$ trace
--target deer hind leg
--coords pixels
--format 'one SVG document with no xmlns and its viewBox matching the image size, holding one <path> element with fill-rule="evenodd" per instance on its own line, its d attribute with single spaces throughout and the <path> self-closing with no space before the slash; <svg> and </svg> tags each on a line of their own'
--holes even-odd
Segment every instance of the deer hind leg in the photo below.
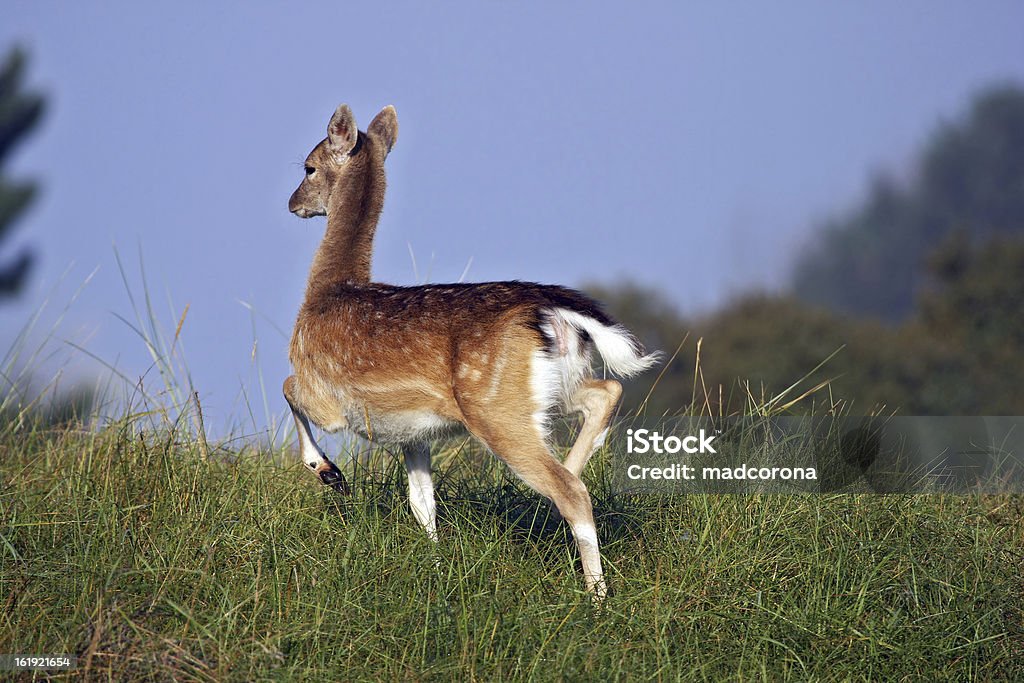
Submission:
<svg viewBox="0 0 1024 683">
<path fill-rule="evenodd" d="M 466 415 L 467 426 L 476 435 L 527 484 L 540 494 L 553 502 L 561 515 L 569 524 L 576 540 L 583 568 L 586 587 L 598 599 L 605 597 L 606 590 L 591 502 L 587 488 L 579 478 L 558 462 L 547 446 L 533 419 L 531 410 L 520 411 L 496 411 L 486 414 Z"/>
<path fill-rule="evenodd" d="M 571 398 L 570 408 L 583 414 L 583 424 L 579 434 L 564 462 L 564 466 L 573 474 L 579 477 L 593 453 L 604 443 L 611 417 L 622 394 L 621 384 L 613 380 L 588 380 L 583 383 Z"/>
<path fill-rule="evenodd" d="M 329 486 L 339 493 L 345 495 L 350 493 L 349 487 L 339 468 L 329 460 L 313 438 L 308 418 L 297 406 L 295 395 L 295 380 L 293 375 L 285 380 L 283 391 L 293 415 L 300 443 L 301 456 L 305 464 L 320 480 L 323 484 Z"/>
<path fill-rule="evenodd" d="M 413 514 L 424 529 L 431 540 L 436 542 L 438 538 L 436 528 L 436 518 L 434 493 L 430 469 L 430 447 L 428 443 L 414 443 L 403 447 L 403 454 L 408 477 L 409 499 Z"/>
</svg>

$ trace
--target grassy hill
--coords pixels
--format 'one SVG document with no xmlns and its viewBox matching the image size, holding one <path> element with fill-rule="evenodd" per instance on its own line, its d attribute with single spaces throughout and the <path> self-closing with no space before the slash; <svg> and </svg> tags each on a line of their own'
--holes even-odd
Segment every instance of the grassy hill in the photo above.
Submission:
<svg viewBox="0 0 1024 683">
<path fill-rule="evenodd" d="M 208 460 L 184 433 L 141 432 L 127 419 L 98 431 L 7 425 L 0 439 L 0 653 L 76 654 L 79 667 L 66 676 L 94 680 L 502 680 L 722 679 L 1007 680 L 1024 677 L 1024 586 L 1021 582 L 1024 502 L 1018 497 L 835 495 L 618 497 L 605 483 L 600 452 L 585 477 L 592 490 L 611 594 L 599 608 L 584 593 L 571 535 L 542 501 L 477 454 L 453 445 L 437 459 L 441 542 L 435 549 L 408 512 L 402 470 L 381 451 L 350 470 L 355 494 L 343 500 L 320 486 L 286 453 L 212 447 Z"/>
</svg>

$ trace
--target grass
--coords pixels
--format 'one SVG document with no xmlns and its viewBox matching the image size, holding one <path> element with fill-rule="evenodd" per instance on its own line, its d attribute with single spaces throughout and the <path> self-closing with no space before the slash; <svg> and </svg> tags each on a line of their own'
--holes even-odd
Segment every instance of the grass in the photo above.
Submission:
<svg viewBox="0 0 1024 683">
<path fill-rule="evenodd" d="M 188 310 L 173 311 L 171 335 L 159 324 L 145 280 L 137 303 L 118 257 L 133 313 L 128 323 L 152 354 L 156 387 L 145 387 L 106 367 L 126 384 L 124 401 L 100 401 L 114 417 L 87 429 L 70 417 L 61 428 L 44 427 L 47 414 L 37 408 L 56 380 L 30 393 L 24 387 L 40 353 L 27 344 L 35 318 L 0 365 L 4 397 L 0 410 L 0 653 L 77 655 L 76 670 L 44 674 L 55 679 L 212 681 L 321 680 L 1005 680 L 1024 679 L 1023 499 L 1019 496 L 857 495 L 620 495 L 609 486 L 608 450 L 597 455 L 585 477 L 593 497 L 610 596 L 597 608 L 585 592 L 571 534 L 540 500 L 472 445 L 451 444 L 435 455 L 440 544 L 430 543 L 408 510 L 403 471 L 386 452 L 343 453 L 354 495 L 343 499 L 323 487 L 271 438 L 207 443 L 198 398 L 183 357 L 181 334 Z M 775 414 L 828 384 L 806 390 L 805 378 L 769 400 L 747 389 L 750 415 Z M 711 402 L 700 371 L 699 341 L 692 402 L 708 415 Z M 262 410 L 271 413 L 260 381 Z"/>
<path fill-rule="evenodd" d="M 440 545 L 433 547 L 408 511 L 401 468 L 377 452 L 372 466 L 355 470 L 354 494 L 346 500 L 321 487 L 288 454 L 255 447 L 234 451 L 212 446 L 209 460 L 185 429 L 140 430 L 126 418 L 100 430 L 48 430 L 26 423 L 0 431 L 0 653 L 65 653 L 78 655 L 78 669 L 49 675 L 94 680 L 238 680 L 719 680 L 1010 680 L 1024 678 L 1023 504 L 1014 496 L 757 495 L 617 496 L 605 485 L 600 463 L 585 476 L 593 494 L 611 595 L 600 608 L 586 597 L 570 534 L 541 501 L 472 452 L 441 454 L 439 491 Z"/>
</svg>

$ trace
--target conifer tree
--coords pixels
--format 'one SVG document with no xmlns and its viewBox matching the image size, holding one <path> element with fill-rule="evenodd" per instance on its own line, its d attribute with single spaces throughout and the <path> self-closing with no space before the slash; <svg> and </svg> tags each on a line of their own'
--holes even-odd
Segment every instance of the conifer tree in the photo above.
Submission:
<svg viewBox="0 0 1024 683">
<path fill-rule="evenodd" d="M 23 81 L 26 59 L 25 53 L 19 48 L 13 48 L 0 67 L 0 297 L 10 296 L 18 292 L 24 283 L 33 261 L 33 253 L 27 248 L 14 256 L 4 256 L 1 246 L 9 239 L 14 222 L 31 204 L 36 195 L 37 184 L 30 181 L 16 181 L 6 178 L 2 172 L 3 165 L 16 145 L 36 126 L 44 110 L 45 104 L 43 97 L 37 93 L 23 91 Z"/>
</svg>

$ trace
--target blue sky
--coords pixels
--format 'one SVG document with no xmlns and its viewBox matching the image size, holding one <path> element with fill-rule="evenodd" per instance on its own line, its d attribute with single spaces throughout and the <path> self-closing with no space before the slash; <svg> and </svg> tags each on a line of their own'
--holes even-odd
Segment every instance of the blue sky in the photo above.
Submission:
<svg viewBox="0 0 1024 683">
<path fill-rule="evenodd" d="M 71 268 L 50 299 L 59 305 L 95 268 L 100 268 L 69 312 L 58 336 L 81 344 L 134 378 L 151 365 L 142 344 L 118 317 L 132 314 L 114 257 L 115 243 L 140 295 L 139 250 L 160 318 L 172 331 L 186 303 L 190 307 L 182 337 L 192 375 L 216 423 L 237 414 L 239 387 L 254 382 L 253 337 L 274 410 L 284 411 L 277 390 L 287 372 L 286 343 L 324 220 L 301 221 L 286 212 L 287 198 L 301 178 L 301 163 L 339 102 L 349 102 L 362 128 L 385 103 L 397 106 L 401 135 L 388 163 L 389 190 L 376 244 L 375 278 L 396 283 L 457 280 L 469 265 L 468 280 L 522 279 L 569 284 L 630 279 L 661 288 L 685 311 L 706 310 L 745 290 L 784 285 L 793 258 L 818 222 L 857 203 L 874 171 L 908 172 L 914 153 L 938 124 L 962 114 L 973 92 L 995 82 L 1024 82 L 1024 6 L 1019 3 L 534 3 L 259 4 L 185 3 L 156 8 L 143 3 L 7 2 L 0 11 L 0 50 L 19 42 L 30 50 L 29 83 L 49 95 L 49 115 L 5 170 L 13 177 L 37 177 L 44 191 L 0 256 L 9 258 L 18 244 L 30 244 L 41 258 L 20 301 L 0 307 L 0 347 Z M 69 372 L 88 377 L 97 368 L 79 355 Z"/>
</svg>

